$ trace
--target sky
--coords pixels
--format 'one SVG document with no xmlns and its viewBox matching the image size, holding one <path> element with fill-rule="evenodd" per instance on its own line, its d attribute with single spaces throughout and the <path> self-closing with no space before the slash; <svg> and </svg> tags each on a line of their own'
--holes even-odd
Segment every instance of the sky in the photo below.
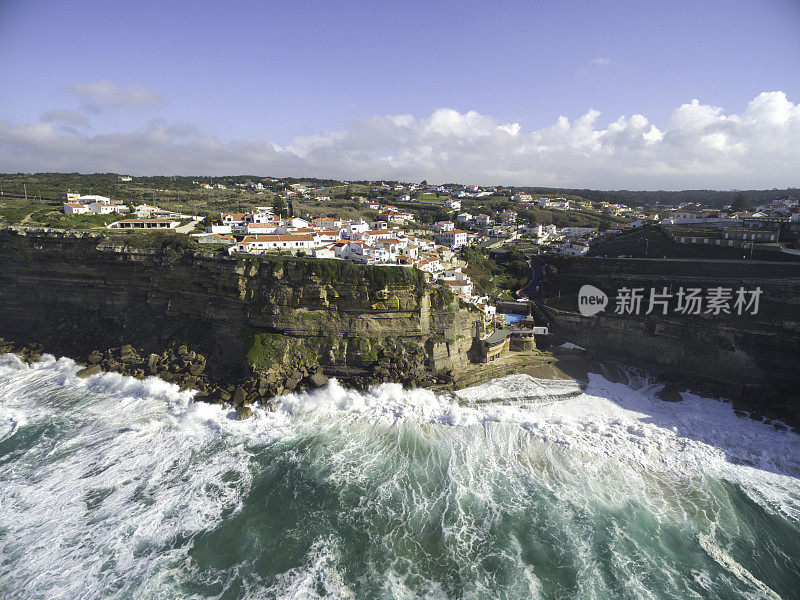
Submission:
<svg viewBox="0 0 800 600">
<path fill-rule="evenodd" d="M 800 0 L 636 1 L 405 1 L 172 1 L 0 0 L 0 172 L 70 171 L 152 174 L 298 176 L 614 189 L 761 188 L 800 187 Z"/>
</svg>

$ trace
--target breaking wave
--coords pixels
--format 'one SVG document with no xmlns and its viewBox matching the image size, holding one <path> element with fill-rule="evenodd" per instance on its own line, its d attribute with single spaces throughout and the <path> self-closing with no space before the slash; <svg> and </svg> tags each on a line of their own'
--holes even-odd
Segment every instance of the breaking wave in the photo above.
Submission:
<svg viewBox="0 0 800 600">
<path fill-rule="evenodd" d="M 275 413 L 257 410 L 249 421 L 236 422 L 231 411 L 192 401 L 192 394 L 153 377 L 142 381 L 110 373 L 79 380 L 74 362 L 49 356 L 30 366 L 7 354 L 0 361 L 0 595 L 13 598 L 797 598 L 800 581 L 800 436 L 788 429 L 736 416 L 728 403 L 684 393 L 682 403 L 658 401 L 659 386 L 642 378 L 622 385 L 591 374 L 587 388 L 515 374 L 449 395 L 382 384 L 363 392 L 345 389 L 333 381 L 323 389 L 280 397 Z"/>
</svg>

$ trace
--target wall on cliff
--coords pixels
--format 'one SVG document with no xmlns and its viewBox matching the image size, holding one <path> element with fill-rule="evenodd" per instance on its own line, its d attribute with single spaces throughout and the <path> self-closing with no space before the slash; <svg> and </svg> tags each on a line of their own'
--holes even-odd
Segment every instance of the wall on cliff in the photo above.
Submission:
<svg viewBox="0 0 800 600">
<path fill-rule="evenodd" d="M 681 261 L 580 258 L 552 262 L 547 281 L 541 287 L 540 301 L 551 320 L 551 332 L 555 342 L 569 341 L 586 348 L 598 357 L 617 359 L 630 364 L 643 366 L 653 373 L 670 378 L 688 387 L 695 387 L 744 402 L 764 413 L 779 414 L 800 424 L 800 395 L 796 365 L 800 364 L 800 264 L 705 261 Z M 616 291 L 623 287 L 664 290 L 674 294 L 680 287 L 705 289 L 715 287 L 752 290 L 758 287 L 763 291 L 758 314 L 732 314 L 688 316 L 674 313 L 644 315 L 644 306 L 639 316 L 614 314 Z M 606 311 L 588 318 L 578 313 L 578 291 L 584 283 L 595 286 L 610 295 Z"/>
<path fill-rule="evenodd" d="M 209 356 L 209 367 L 220 377 L 238 377 L 247 369 L 247 359 L 265 366 L 271 359 L 316 361 L 330 375 L 356 374 L 391 379 L 398 376 L 398 364 L 419 375 L 462 369 L 468 364 L 467 353 L 481 316 L 432 291 L 419 271 L 397 267 L 365 267 L 342 261 L 283 258 L 209 256 L 166 243 L 162 248 L 132 247 L 95 234 L 10 228 L 0 231 L 0 334 L 41 343 L 47 348 L 72 356 L 83 356 L 93 349 L 128 343 L 154 351 L 176 344 L 187 344 Z"/>
</svg>

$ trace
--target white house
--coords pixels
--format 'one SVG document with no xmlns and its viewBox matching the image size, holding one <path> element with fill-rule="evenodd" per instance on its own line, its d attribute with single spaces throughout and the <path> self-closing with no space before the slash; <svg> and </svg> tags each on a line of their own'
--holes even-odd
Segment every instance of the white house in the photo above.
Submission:
<svg viewBox="0 0 800 600">
<path fill-rule="evenodd" d="M 473 215 L 472 215 L 468 213 L 461 213 L 457 215 L 456 221 L 460 224 L 471 223 L 474 219 Z"/>
<path fill-rule="evenodd" d="M 65 215 L 85 214 L 90 212 L 89 207 L 85 205 L 78 203 L 68 202 L 63 204 L 63 211 Z"/>
<path fill-rule="evenodd" d="M 93 202 L 87 205 L 89 210 L 93 214 L 108 214 L 113 213 L 125 211 L 125 207 L 105 202 Z"/>
<path fill-rule="evenodd" d="M 286 232 L 285 230 L 281 231 L 281 228 L 275 223 L 246 223 L 243 228 L 243 231 L 248 234 L 270 234 Z"/>
<path fill-rule="evenodd" d="M 246 221 L 246 213 L 220 213 L 220 220 L 223 225 L 227 225 L 235 227 L 240 227 L 244 225 Z"/>
<path fill-rule="evenodd" d="M 436 272 L 441 268 L 439 262 L 438 258 L 432 257 L 428 257 L 419 260 L 413 263 L 415 267 L 421 270 L 432 274 Z"/>
<path fill-rule="evenodd" d="M 343 236 L 352 239 L 358 239 L 361 234 L 369 230 L 369 223 L 362 219 L 349 221 L 342 229 Z"/>
<path fill-rule="evenodd" d="M 283 225 L 287 227 L 301 228 L 305 228 L 309 226 L 309 222 L 303 219 L 296 217 L 292 217 L 283 221 Z"/>
<path fill-rule="evenodd" d="M 519 203 L 528 203 L 532 201 L 532 195 L 525 193 L 518 193 L 511 197 L 512 201 Z"/>
<path fill-rule="evenodd" d="M 473 284 L 471 281 L 458 280 L 454 279 L 452 280 L 444 280 L 444 283 L 457 295 L 468 301 L 472 298 Z"/>
<path fill-rule="evenodd" d="M 448 198 L 445 204 L 448 209 L 453 210 L 460 210 L 462 205 L 461 201 L 457 199 L 453 198 Z"/>
<path fill-rule="evenodd" d="M 576 255 L 583 255 L 589 252 L 589 245 L 583 242 L 568 242 L 561 245 L 558 249 L 561 254 Z"/>
<path fill-rule="evenodd" d="M 213 234 L 228 234 L 232 233 L 232 229 L 231 225 L 211 224 L 205 228 L 206 233 Z"/>
<path fill-rule="evenodd" d="M 404 222 L 402 221 L 414 222 L 415 220 L 413 213 L 403 212 L 395 210 L 387 210 L 376 215 L 379 221 L 390 222 Z"/>
<path fill-rule="evenodd" d="M 327 244 L 327 245 L 312 249 L 311 253 L 314 258 L 323 259 L 331 259 L 336 258 L 336 256 L 334 248 L 334 244 Z"/>
<path fill-rule="evenodd" d="M 144 218 L 151 217 L 155 213 L 160 211 L 159 207 L 143 204 L 141 204 L 134 207 L 135 214 L 140 218 Z"/>
<path fill-rule="evenodd" d="M 437 243 L 453 248 L 458 248 L 467 244 L 468 240 L 468 233 L 462 230 L 455 229 L 440 233 L 435 236 Z"/>
<path fill-rule="evenodd" d="M 475 219 L 476 226 L 481 227 L 487 227 L 493 224 L 493 220 L 487 215 L 483 214 L 479 214 Z"/>
<path fill-rule="evenodd" d="M 313 219 L 310 223 L 311 227 L 316 227 L 324 229 L 341 229 L 343 226 L 343 222 L 341 219 L 334 217 L 322 217 Z"/>
<path fill-rule="evenodd" d="M 455 224 L 451 221 L 439 221 L 433 226 L 433 230 L 439 233 L 449 231 L 455 229 Z"/>
<path fill-rule="evenodd" d="M 507 224 L 516 222 L 517 216 L 517 212 L 510 210 L 506 210 L 499 214 L 499 218 L 502 223 Z"/>
<path fill-rule="evenodd" d="M 84 204 L 90 204 L 95 202 L 99 203 L 103 203 L 112 204 L 112 200 L 108 197 L 97 195 L 82 195 L 77 198 L 77 202 Z"/>
<path fill-rule="evenodd" d="M 397 234 L 396 232 L 389 229 L 377 229 L 373 230 L 368 230 L 360 234 L 360 239 L 366 243 L 371 244 L 380 239 L 385 239 L 394 238 Z"/>
<path fill-rule="evenodd" d="M 257 234 L 255 235 L 247 235 L 242 241 L 237 243 L 231 248 L 231 252 L 260 253 L 268 251 L 283 250 L 293 252 L 300 250 L 309 250 L 316 244 L 313 236 L 309 234 L 289 234 L 285 235 L 275 234 L 269 234 L 265 235 Z"/>
</svg>

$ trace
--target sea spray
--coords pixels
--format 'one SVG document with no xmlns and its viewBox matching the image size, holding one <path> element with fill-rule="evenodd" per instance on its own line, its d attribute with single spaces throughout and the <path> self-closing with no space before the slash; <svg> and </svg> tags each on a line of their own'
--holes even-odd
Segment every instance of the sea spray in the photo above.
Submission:
<svg viewBox="0 0 800 600">
<path fill-rule="evenodd" d="M 800 587 L 800 435 L 735 415 L 729 404 L 683 392 L 681 403 L 659 402 L 657 384 L 643 379 L 632 386 L 591 375 L 587 387 L 514 375 L 450 395 L 386 384 L 363 391 L 347 390 L 334 381 L 323 389 L 280 397 L 275 414 L 258 410 L 248 422 L 235 422 L 231 410 L 192 401 L 192 394 L 155 378 L 140 381 L 107 372 L 81 381 L 71 360 L 47 357 L 32 366 L 2 355 L 0 371 L 0 593 L 9 598 L 309 598 L 688 598 L 793 598 Z"/>
</svg>

